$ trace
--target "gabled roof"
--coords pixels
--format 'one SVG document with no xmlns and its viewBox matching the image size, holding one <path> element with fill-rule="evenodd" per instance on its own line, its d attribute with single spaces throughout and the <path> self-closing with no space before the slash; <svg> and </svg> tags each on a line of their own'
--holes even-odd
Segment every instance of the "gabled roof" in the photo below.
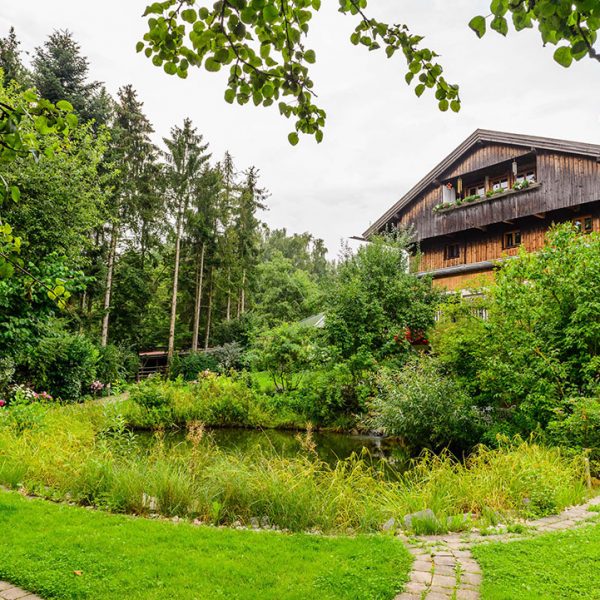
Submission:
<svg viewBox="0 0 600 600">
<path fill-rule="evenodd" d="M 477 129 L 453 151 L 376 221 L 363 233 L 364 239 L 376 233 L 393 217 L 402 209 L 413 201 L 470 150 L 479 143 L 495 143 L 547 150 L 563 153 L 581 155 L 600 159 L 600 145 L 535 136 L 502 132 L 482 129 Z"/>
</svg>

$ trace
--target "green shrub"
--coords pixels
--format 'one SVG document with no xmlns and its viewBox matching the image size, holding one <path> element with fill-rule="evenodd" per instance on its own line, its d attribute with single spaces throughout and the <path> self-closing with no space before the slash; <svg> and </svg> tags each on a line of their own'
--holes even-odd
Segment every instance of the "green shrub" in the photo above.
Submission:
<svg viewBox="0 0 600 600">
<path fill-rule="evenodd" d="M 76 401 L 89 392 L 90 386 L 96 377 L 96 366 L 99 354 L 98 350 L 90 340 L 82 335 L 63 333 L 41 339 L 28 358 L 28 368 L 31 381 L 35 388 L 49 391 L 55 398 L 68 401 Z"/>
<path fill-rule="evenodd" d="M 242 347 L 239 343 L 234 342 L 228 343 L 213 348 L 209 351 L 211 355 L 216 361 L 220 372 L 228 372 L 232 370 L 241 370 L 245 365 L 245 354 Z"/>
<path fill-rule="evenodd" d="M 99 381 L 105 384 L 111 384 L 121 380 L 130 381 L 134 379 L 139 368 L 139 358 L 136 353 L 123 347 L 110 344 L 99 349 L 99 355 L 96 370 L 96 376 Z"/>
<path fill-rule="evenodd" d="M 213 353 L 202 351 L 197 352 L 191 352 L 186 355 L 174 357 L 171 368 L 171 376 L 175 378 L 181 377 L 186 381 L 193 381 L 197 379 L 200 373 L 207 371 L 217 372 L 219 369 L 219 364 Z"/>
<path fill-rule="evenodd" d="M 171 405 L 171 396 L 169 392 L 170 387 L 168 383 L 164 382 L 159 377 L 150 377 L 133 386 L 130 392 L 130 398 L 141 407 L 148 409 L 161 408 Z"/>
<path fill-rule="evenodd" d="M 254 366 L 259 370 L 264 370 L 269 373 L 278 391 L 286 391 L 295 388 L 294 375 L 309 369 L 321 358 L 321 349 L 317 342 L 318 332 L 313 328 L 303 326 L 297 323 L 279 325 L 264 332 L 256 339 L 252 347 L 251 355 Z"/>
<path fill-rule="evenodd" d="M 310 371 L 304 374 L 297 389 L 293 394 L 295 409 L 309 420 L 320 425 L 332 424 L 335 420 L 341 417 L 351 418 L 364 411 L 365 400 L 369 392 L 369 384 L 363 380 L 357 380 L 346 363 L 341 363 L 324 370 Z"/>
<path fill-rule="evenodd" d="M 25 386 L 19 385 L 12 388 L 12 398 L 8 407 L 0 408 L 2 411 L 2 416 L 7 424 L 11 427 L 19 434 L 40 426 L 43 422 L 45 414 L 45 409 L 37 394 Z"/>
<path fill-rule="evenodd" d="M 249 425 L 252 419 L 251 414 L 253 409 L 259 409 L 255 391 L 251 389 L 243 378 L 207 373 L 201 375 L 197 382 L 187 384 L 181 380 L 175 381 L 164 381 L 157 378 L 148 378 L 130 389 L 130 398 L 143 411 L 135 416 L 137 425 L 144 426 L 162 425 L 166 426 L 183 425 L 193 421 L 200 421 L 209 425 Z"/>
<path fill-rule="evenodd" d="M 592 463 L 592 469 L 596 475 L 600 472 L 600 398 L 576 398 L 568 401 L 562 408 L 557 410 L 555 420 L 551 421 L 547 428 L 547 434 L 550 441 L 554 444 L 579 450 L 588 449 Z"/>
<path fill-rule="evenodd" d="M 370 413 L 367 419 L 368 424 L 388 435 L 401 437 L 408 445 L 418 449 L 423 447 L 437 449 L 447 446 L 462 448 L 470 446 L 479 439 L 478 431 L 481 421 L 480 415 L 472 406 L 469 398 L 456 381 L 440 372 L 438 362 L 430 358 L 423 358 L 410 360 L 402 370 L 394 371 L 383 369 L 378 373 L 376 380 L 376 393 L 370 401 Z"/>
<path fill-rule="evenodd" d="M 254 399 L 252 390 L 241 379 L 224 376 L 207 375 L 202 377 L 194 386 L 193 391 L 194 398 L 203 408 L 204 421 L 209 424 L 238 425 L 247 425 L 250 421 L 250 410 Z"/>
<path fill-rule="evenodd" d="M 0 357 L 0 398 L 4 398 L 4 397 L 8 391 L 8 386 L 12 383 L 15 372 L 15 364 L 13 359 L 9 356 Z"/>
</svg>

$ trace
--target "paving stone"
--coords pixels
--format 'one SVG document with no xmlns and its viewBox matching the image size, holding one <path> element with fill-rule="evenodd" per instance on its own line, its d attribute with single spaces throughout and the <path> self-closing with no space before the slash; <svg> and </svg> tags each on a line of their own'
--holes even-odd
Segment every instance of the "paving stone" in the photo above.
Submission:
<svg viewBox="0 0 600 600">
<path fill-rule="evenodd" d="M 481 573 L 481 569 L 479 565 L 474 559 L 468 560 L 462 559 L 464 560 L 459 561 L 462 569 L 469 573 L 474 573 L 479 574 Z"/>
<path fill-rule="evenodd" d="M 442 575 L 452 576 L 456 576 L 455 566 L 445 565 L 436 565 L 435 568 L 435 574 Z"/>
<path fill-rule="evenodd" d="M 433 561 L 434 565 L 438 566 L 439 565 L 452 566 L 456 565 L 457 561 L 454 557 L 450 556 L 434 556 Z"/>
<path fill-rule="evenodd" d="M 413 594 L 420 594 L 424 592 L 428 588 L 427 584 L 410 581 L 405 585 L 405 592 L 409 592 Z"/>
<path fill-rule="evenodd" d="M 417 571 L 430 572 L 432 568 L 432 563 L 431 561 L 423 560 L 415 560 L 413 563 L 412 567 L 414 571 Z"/>
<path fill-rule="evenodd" d="M 482 580 L 482 575 L 474 573 L 462 573 L 461 576 L 461 582 L 463 582 L 472 585 L 480 585 Z"/>
<path fill-rule="evenodd" d="M 394 600 L 421 600 L 421 594 L 413 594 L 408 592 L 404 592 L 396 596 Z"/>
<path fill-rule="evenodd" d="M 453 593 L 455 588 L 444 587 L 438 586 L 432 586 L 430 589 L 430 593 L 443 594 L 447 596 L 447 597 L 451 597 Z M 429 595 L 426 597 L 429 598 Z"/>
<path fill-rule="evenodd" d="M 13 585 L 7 582 L 1 581 L 0 582 L 0 591 L 11 589 L 14 587 Z"/>
<path fill-rule="evenodd" d="M 19 588 L 13 587 L 13 588 L 0 592 L 0 598 L 7 600 L 17 600 L 23 598 L 28 595 L 30 595 L 28 592 Z"/>
<path fill-rule="evenodd" d="M 448 593 L 431 592 L 426 595 L 427 600 L 448 600 L 452 598 L 452 592 L 450 589 Z"/>
<path fill-rule="evenodd" d="M 443 575 L 439 575 L 435 573 L 432 579 L 432 585 L 441 587 L 452 588 L 456 585 L 456 577 L 454 577 Z"/>
<path fill-rule="evenodd" d="M 456 591 L 456 600 L 479 600 L 480 596 L 479 592 L 476 591 L 463 589 L 462 588 Z"/>
<path fill-rule="evenodd" d="M 428 584 L 431 582 L 432 576 L 430 572 L 413 571 L 411 574 L 411 581 L 423 583 Z"/>
</svg>

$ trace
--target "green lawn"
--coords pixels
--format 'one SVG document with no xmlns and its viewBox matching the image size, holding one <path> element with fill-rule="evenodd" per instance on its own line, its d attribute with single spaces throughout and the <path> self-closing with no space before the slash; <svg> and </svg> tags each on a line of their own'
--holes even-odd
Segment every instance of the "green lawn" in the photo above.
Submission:
<svg viewBox="0 0 600 600">
<path fill-rule="evenodd" d="M 0 577 L 49 598 L 90 599 L 218 599 L 391 599 L 407 579 L 411 558 L 402 543 L 386 536 L 364 536 L 353 538 L 330 538 L 300 534 L 291 535 L 202 527 L 116 515 L 25 498 L 15 493 L 1 491 L 0 496 Z"/>
<path fill-rule="evenodd" d="M 530 540 L 502 544 L 498 543 L 478 547 L 473 550 L 474 557 L 480 562 L 484 576 L 482 595 L 483 600 L 600 599 L 600 523 L 568 532 L 547 534 Z"/>
</svg>

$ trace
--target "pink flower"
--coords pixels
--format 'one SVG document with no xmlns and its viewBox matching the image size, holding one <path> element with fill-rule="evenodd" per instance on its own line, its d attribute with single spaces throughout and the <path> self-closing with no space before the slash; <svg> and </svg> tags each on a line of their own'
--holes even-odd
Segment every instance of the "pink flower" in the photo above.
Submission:
<svg viewBox="0 0 600 600">
<path fill-rule="evenodd" d="M 4 399 L 0 399 L 0 407 L 2 407 L 6 405 L 6 401 Z"/>
</svg>

